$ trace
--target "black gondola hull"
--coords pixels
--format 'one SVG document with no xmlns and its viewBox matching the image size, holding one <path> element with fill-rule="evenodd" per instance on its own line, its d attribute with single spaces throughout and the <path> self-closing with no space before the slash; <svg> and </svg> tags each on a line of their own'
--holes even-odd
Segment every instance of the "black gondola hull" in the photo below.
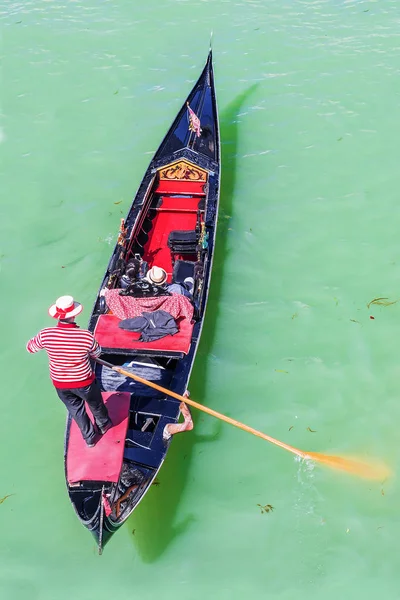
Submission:
<svg viewBox="0 0 400 600">
<path fill-rule="evenodd" d="M 133 373 L 145 373 L 147 378 L 178 394 L 183 394 L 187 388 L 203 325 L 211 274 L 218 212 L 220 177 L 220 145 L 218 119 L 211 51 L 204 69 L 148 167 L 124 223 L 125 228 L 116 245 L 101 283 L 88 326 L 102 346 L 102 357 L 116 366 L 129 364 Z M 71 418 L 67 422 L 65 441 L 65 469 L 69 496 L 80 521 L 93 533 L 100 550 L 137 506 L 151 486 L 165 459 L 171 440 L 164 437 L 166 424 L 178 422 L 180 412 L 178 401 L 127 380 L 111 380 L 105 369 L 96 366 L 96 376 L 104 391 L 130 394 L 128 424 L 120 473 L 117 481 L 84 479 L 72 482 L 68 469 L 71 446 Z M 112 336 L 108 327 L 114 326 L 114 314 L 105 314 L 104 298 L 119 289 L 120 276 L 129 259 L 138 254 L 154 267 L 156 253 L 158 262 L 163 258 L 165 267 L 173 281 L 179 267 L 193 269 L 194 290 L 193 294 L 194 314 L 190 324 L 186 323 L 189 333 L 183 341 L 184 347 L 174 342 L 156 346 L 127 342 L 116 328 Z M 165 227 L 170 227 L 175 221 L 192 227 L 195 219 L 196 251 L 171 248 L 171 259 L 167 251 Z M 190 118 L 188 106 L 196 114 Z M 196 116 L 199 122 L 196 130 Z"/>
</svg>

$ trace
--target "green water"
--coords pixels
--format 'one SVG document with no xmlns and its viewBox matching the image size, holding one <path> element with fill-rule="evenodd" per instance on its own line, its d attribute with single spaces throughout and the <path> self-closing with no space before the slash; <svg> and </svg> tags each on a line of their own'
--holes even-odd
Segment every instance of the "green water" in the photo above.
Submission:
<svg viewBox="0 0 400 600">
<path fill-rule="evenodd" d="M 216 258 L 206 323 L 190 387 L 193 398 L 301 449 L 382 458 L 396 471 L 399 461 L 399 304 L 366 307 L 374 297 L 400 298 L 399 215 L 398 208 L 400 11 L 398 1 L 286 0 L 207 1 L 57 0 L 0 0 L 2 16 L 1 129 L 1 343 L 0 498 L 12 494 L 0 504 L 0 598 L 7 600 L 105 600 L 110 598 L 225 599 L 259 598 L 285 600 L 400 598 L 398 567 L 398 480 L 367 482 L 320 467 L 312 469 L 296 461 L 290 453 L 196 412 L 194 432 L 176 438 L 156 486 L 98 558 L 94 542 L 75 516 L 65 490 L 62 460 L 65 413 L 48 379 L 46 355 L 29 356 L 24 349 L 25 341 L 48 323 L 47 308 L 59 295 L 72 293 L 87 308 L 79 321 L 84 326 L 116 237 L 120 217 L 125 214 L 150 159 L 204 63 L 212 28 L 223 154 L 223 181 Z M 273 512 L 262 514 L 259 505 L 272 504 Z"/>
</svg>

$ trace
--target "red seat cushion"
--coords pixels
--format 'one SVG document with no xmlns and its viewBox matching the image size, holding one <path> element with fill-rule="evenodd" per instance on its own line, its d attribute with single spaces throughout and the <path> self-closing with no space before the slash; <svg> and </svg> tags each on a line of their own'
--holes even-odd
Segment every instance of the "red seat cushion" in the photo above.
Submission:
<svg viewBox="0 0 400 600">
<path fill-rule="evenodd" d="M 168 236 L 172 230 L 194 230 L 196 226 L 197 220 L 196 212 L 178 212 L 162 211 L 157 213 L 153 221 L 152 229 L 149 233 L 149 238 L 144 247 L 144 251 L 143 260 L 147 261 L 150 267 L 155 265 L 164 269 L 170 276 L 172 273 L 172 266 L 171 253 L 168 244 Z"/>
<path fill-rule="evenodd" d="M 197 212 L 199 203 L 200 201 L 199 197 L 193 197 L 171 196 L 163 196 L 160 204 L 157 209 L 158 211 L 163 210 L 175 211 L 190 212 Z"/>
<path fill-rule="evenodd" d="M 184 318 L 176 322 L 180 330 L 173 336 L 169 335 L 155 341 L 149 342 L 139 342 L 140 333 L 124 330 L 118 327 L 120 320 L 117 316 L 110 314 L 104 314 L 99 317 L 94 333 L 97 340 L 102 348 L 114 348 L 130 350 L 147 350 L 177 353 L 182 353 L 187 354 L 190 347 L 193 325 L 188 319 Z"/>
<path fill-rule="evenodd" d="M 109 414 L 114 426 L 102 436 L 93 449 L 87 446 L 76 423 L 72 419 L 67 451 L 67 477 L 68 483 L 73 484 L 82 481 L 99 481 L 118 482 L 123 460 L 126 433 L 128 428 L 130 401 L 130 392 L 103 392 L 102 395 L 108 409 Z M 93 421 L 90 409 L 86 405 L 86 409 Z"/>
<path fill-rule="evenodd" d="M 192 195 L 205 196 L 204 188 L 207 182 L 202 182 L 182 180 L 160 180 L 156 189 L 155 192 L 159 194 L 183 194 Z"/>
</svg>

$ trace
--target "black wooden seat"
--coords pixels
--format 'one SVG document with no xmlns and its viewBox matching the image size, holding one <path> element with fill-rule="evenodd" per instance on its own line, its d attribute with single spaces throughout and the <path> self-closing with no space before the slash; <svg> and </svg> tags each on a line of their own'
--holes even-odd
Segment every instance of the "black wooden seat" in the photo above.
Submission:
<svg viewBox="0 0 400 600">
<path fill-rule="evenodd" d="M 173 417 L 176 417 L 179 410 L 179 403 L 177 400 L 164 398 L 160 399 L 142 396 L 133 396 L 131 402 L 131 412 L 138 412 L 153 415 Z"/>
<path fill-rule="evenodd" d="M 182 284 L 186 278 L 191 277 L 194 279 L 195 269 L 195 262 L 191 261 L 180 260 L 176 260 L 174 264 L 172 278 L 172 283 L 178 283 Z"/>
<path fill-rule="evenodd" d="M 168 446 L 164 443 L 162 438 L 164 429 L 167 424 L 176 422 L 175 418 L 162 416 L 159 420 L 157 427 L 154 433 L 150 448 L 145 448 L 137 446 L 130 447 L 126 447 L 124 451 L 124 459 L 135 462 L 148 467 L 158 469 L 165 456 Z"/>
<path fill-rule="evenodd" d="M 168 240 L 168 247 L 170 248 L 171 252 L 176 253 L 189 255 L 196 254 L 198 241 L 198 235 L 196 230 L 174 230 L 169 233 Z"/>
</svg>

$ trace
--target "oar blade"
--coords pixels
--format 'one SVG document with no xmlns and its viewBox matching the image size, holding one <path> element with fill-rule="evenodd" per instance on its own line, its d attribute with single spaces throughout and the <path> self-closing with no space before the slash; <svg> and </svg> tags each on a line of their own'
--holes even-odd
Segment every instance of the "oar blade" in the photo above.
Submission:
<svg viewBox="0 0 400 600">
<path fill-rule="evenodd" d="M 359 477 L 371 480 L 377 480 L 382 481 L 386 479 L 390 476 L 391 472 L 386 464 L 379 462 L 366 462 L 357 458 L 320 454 L 322 453 L 307 452 L 304 457 L 315 461 L 335 469 L 340 470 Z"/>
</svg>

